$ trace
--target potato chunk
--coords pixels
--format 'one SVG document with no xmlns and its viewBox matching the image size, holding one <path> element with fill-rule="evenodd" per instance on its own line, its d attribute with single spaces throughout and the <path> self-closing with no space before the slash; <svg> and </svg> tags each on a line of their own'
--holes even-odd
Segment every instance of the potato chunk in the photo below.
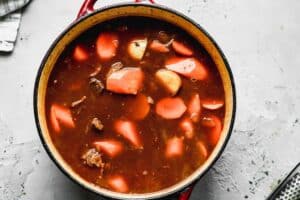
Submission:
<svg viewBox="0 0 300 200">
<path fill-rule="evenodd" d="M 176 94 L 180 88 L 182 83 L 181 80 L 181 78 L 176 73 L 166 69 L 161 69 L 156 72 L 155 76 L 157 79 L 163 86 L 165 88 L 172 94 L 170 95 L 176 95 Z"/>
<path fill-rule="evenodd" d="M 204 108 L 210 110 L 216 110 L 222 108 L 224 105 L 224 101 L 222 100 L 206 99 L 204 101 L 203 99 L 202 106 Z"/>
<path fill-rule="evenodd" d="M 136 60 L 140 60 L 142 59 L 146 49 L 148 41 L 147 38 L 142 38 L 144 39 L 135 39 L 130 42 L 129 41 L 128 48 L 128 52 L 131 57 Z"/>
<path fill-rule="evenodd" d="M 208 76 L 208 72 L 205 65 L 197 59 L 192 57 L 191 58 L 177 57 L 171 57 L 173 58 L 169 58 L 166 62 L 166 66 L 165 67 L 170 70 L 180 74 L 188 78 L 194 79 L 197 80 L 205 80 Z"/>
</svg>

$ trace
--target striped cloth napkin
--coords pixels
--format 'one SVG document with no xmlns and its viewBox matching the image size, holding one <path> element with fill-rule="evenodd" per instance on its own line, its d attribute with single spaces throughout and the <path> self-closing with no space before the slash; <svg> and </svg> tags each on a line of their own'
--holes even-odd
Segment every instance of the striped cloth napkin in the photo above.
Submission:
<svg viewBox="0 0 300 200">
<path fill-rule="evenodd" d="M 29 0 L 0 0 L 0 51 L 5 52 L 9 52 L 13 51 L 20 23 L 21 17 L 21 13 L 20 8 L 24 7 L 26 5 L 31 1 Z"/>
</svg>

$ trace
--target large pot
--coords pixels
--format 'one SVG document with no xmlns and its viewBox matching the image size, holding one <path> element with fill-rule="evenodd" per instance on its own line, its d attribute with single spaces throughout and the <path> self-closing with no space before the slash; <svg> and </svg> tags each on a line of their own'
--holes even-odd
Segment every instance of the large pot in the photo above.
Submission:
<svg viewBox="0 0 300 200">
<path fill-rule="evenodd" d="M 93 8 L 96 0 L 86 0 L 83 5 L 78 15 L 78 19 L 69 26 L 65 31 L 61 33 L 51 46 L 44 58 L 39 69 L 36 79 L 34 91 L 34 107 L 36 123 L 41 140 L 45 148 L 49 155 L 59 168 L 70 178 L 83 187 L 95 193 L 108 198 L 117 199 L 148 199 L 169 198 L 188 199 L 192 190 L 193 184 L 203 176 L 214 163 L 223 151 L 232 131 L 235 113 L 235 105 L 236 101 L 234 85 L 232 74 L 229 66 L 221 50 L 204 29 L 195 22 L 179 12 L 163 6 L 154 4 L 141 4 L 132 3 L 118 4 L 102 8 L 94 11 Z M 175 25 L 184 30 L 197 40 L 203 46 L 213 59 L 220 73 L 224 87 L 225 95 L 225 116 L 223 129 L 218 143 L 208 159 L 201 167 L 188 177 L 175 185 L 153 193 L 137 194 L 124 194 L 111 191 L 97 186 L 88 182 L 75 173 L 72 169 L 63 159 L 55 147 L 51 139 L 46 123 L 45 102 L 46 90 L 49 77 L 56 61 L 66 46 L 76 38 L 90 28 L 100 23 L 124 16 L 141 16 L 153 18 L 165 21 Z"/>
</svg>

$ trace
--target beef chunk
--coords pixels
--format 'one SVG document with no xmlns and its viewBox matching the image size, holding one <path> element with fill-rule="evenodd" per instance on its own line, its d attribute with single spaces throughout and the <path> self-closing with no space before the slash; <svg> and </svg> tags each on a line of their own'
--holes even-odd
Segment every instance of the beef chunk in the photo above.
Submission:
<svg viewBox="0 0 300 200">
<path fill-rule="evenodd" d="M 109 77 L 112 73 L 117 71 L 121 69 L 124 65 L 120 62 L 117 62 L 112 64 L 110 69 L 107 74 L 106 77 Z"/>
<path fill-rule="evenodd" d="M 123 66 L 124 65 L 120 62 L 115 62 L 117 63 L 113 63 L 111 66 L 111 69 L 116 70 L 120 70 Z"/>
<path fill-rule="evenodd" d="M 101 121 L 102 120 L 100 120 L 97 118 L 93 118 L 93 120 L 91 122 L 92 126 L 96 129 L 100 131 L 103 130 L 104 126 Z"/>
<path fill-rule="evenodd" d="M 95 69 L 89 76 L 89 77 L 93 77 L 99 74 L 102 68 L 102 67 L 100 64 L 99 66 L 95 68 Z"/>
<path fill-rule="evenodd" d="M 158 40 L 163 43 L 166 43 L 172 39 L 172 38 L 167 32 L 163 31 L 159 31 L 158 35 L 157 36 Z"/>
<path fill-rule="evenodd" d="M 71 106 L 72 108 L 76 107 L 85 101 L 87 97 L 85 96 L 82 97 L 82 98 L 73 102 L 72 102 Z"/>
<path fill-rule="evenodd" d="M 89 83 L 91 88 L 94 92 L 98 94 L 102 93 L 102 92 L 104 89 L 105 88 L 103 83 L 99 80 L 95 78 L 91 78 Z"/>
<path fill-rule="evenodd" d="M 89 167 L 93 167 L 104 168 L 105 164 L 102 159 L 102 155 L 97 151 L 96 150 L 95 148 L 92 148 L 88 150 L 82 155 L 81 159 L 85 162 L 83 163 L 89 166 Z"/>
</svg>

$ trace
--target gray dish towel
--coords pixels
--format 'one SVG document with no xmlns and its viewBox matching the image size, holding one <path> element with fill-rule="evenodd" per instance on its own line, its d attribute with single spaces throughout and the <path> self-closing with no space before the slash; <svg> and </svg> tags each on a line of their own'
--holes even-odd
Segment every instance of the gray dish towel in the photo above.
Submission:
<svg viewBox="0 0 300 200">
<path fill-rule="evenodd" d="M 0 51 L 5 52 L 9 52 L 13 51 L 21 19 L 21 13 L 20 9 L 26 5 L 31 1 L 29 0 L 0 0 Z"/>
</svg>

